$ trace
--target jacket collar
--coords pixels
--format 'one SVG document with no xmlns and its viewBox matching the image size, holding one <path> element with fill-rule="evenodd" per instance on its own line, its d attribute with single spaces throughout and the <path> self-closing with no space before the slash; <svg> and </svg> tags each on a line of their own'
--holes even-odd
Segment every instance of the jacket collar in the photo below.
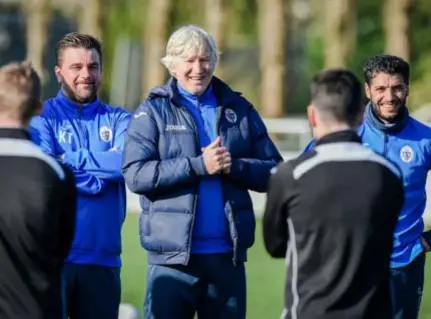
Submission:
<svg viewBox="0 0 431 319">
<path fill-rule="evenodd" d="M 407 107 L 405 106 L 401 109 L 399 114 L 395 119 L 394 123 L 386 124 L 380 121 L 377 117 L 373 111 L 370 103 L 366 106 L 365 115 L 365 121 L 377 129 L 385 133 L 394 134 L 400 132 L 406 125 L 409 119 L 409 113 Z"/>
<path fill-rule="evenodd" d="M 15 139 L 30 140 L 30 135 L 28 131 L 26 129 L 22 128 L 1 128 L 0 126 L 0 138 L 10 138 Z"/>
<path fill-rule="evenodd" d="M 240 93 L 234 91 L 225 83 L 218 78 L 213 75 L 210 85 L 213 92 L 217 100 L 217 104 L 223 106 L 227 105 L 240 95 Z M 177 79 L 171 76 L 165 85 L 156 87 L 151 91 L 149 95 L 149 99 L 157 97 L 167 97 L 177 106 L 181 105 L 180 100 L 179 94 L 177 86 Z"/>
<path fill-rule="evenodd" d="M 73 112 L 84 114 L 90 114 L 95 112 L 98 108 L 100 104 L 99 98 L 96 98 L 96 100 L 90 103 L 79 104 L 75 102 L 74 102 L 67 97 L 61 89 L 57 94 L 56 99 L 60 101 L 65 108 L 70 111 Z"/>
<path fill-rule="evenodd" d="M 322 137 L 316 141 L 316 146 L 324 144 L 340 142 L 350 142 L 361 143 L 362 141 L 358 134 L 353 130 L 347 129 L 349 130 L 344 130 L 331 133 L 328 134 Z"/>
</svg>

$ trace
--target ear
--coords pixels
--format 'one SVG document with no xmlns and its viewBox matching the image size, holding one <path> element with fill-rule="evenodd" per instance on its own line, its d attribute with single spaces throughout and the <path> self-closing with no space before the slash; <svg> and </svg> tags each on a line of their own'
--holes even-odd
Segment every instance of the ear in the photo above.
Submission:
<svg viewBox="0 0 431 319">
<path fill-rule="evenodd" d="M 307 108 L 307 114 L 308 120 L 310 124 L 311 127 L 315 127 L 316 125 L 316 112 L 314 107 L 311 103 Z"/>
<path fill-rule="evenodd" d="M 41 114 L 43 110 L 43 105 L 42 101 L 39 101 L 37 106 L 35 110 L 35 116 L 37 116 Z"/>
<path fill-rule="evenodd" d="M 62 78 L 61 71 L 59 66 L 55 66 L 55 68 L 54 69 L 58 84 L 59 83 L 63 82 L 62 81 Z"/>
<path fill-rule="evenodd" d="M 369 87 L 368 83 L 365 83 L 365 91 L 367 99 L 369 99 L 370 101 L 371 97 L 371 93 L 370 86 Z"/>
</svg>

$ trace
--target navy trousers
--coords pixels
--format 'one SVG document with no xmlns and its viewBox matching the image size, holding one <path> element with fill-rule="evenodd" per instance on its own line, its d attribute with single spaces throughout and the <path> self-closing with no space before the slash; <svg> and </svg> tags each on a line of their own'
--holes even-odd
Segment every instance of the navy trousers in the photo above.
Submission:
<svg viewBox="0 0 431 319">
<path fill-rule="evenodd" d="M 417 319 L 419 315 L 424 283 L 424 270 L 426 257 L 424 253 L 422 253 L 410 264 L 401 268 L 394 268 L 390 270 L 391 297 L 393 309 L 394 319 Z"/>
<path fill-rule="evenodd" d="M 110 319 L 118 319 L 118 315 L 121 298 L 121 291 L 120 268 L 116 268 L 66 263 L 63 268 L 62 276 L 63 286 L 63 298 L 65 313 L 64 318 L 77 319 L 93 319 L 97 318 Z"/>
<path fill-rule="evenodd" d="M 203 254 L 201 255 L 192 255 L 187 266 L 177 265 L 173 266 L 155 265 L 149 265 L 147 276 L 147 287 L 144 305 L 144 319 L 193 319 L 197 313 L 199 319 L 244 319 L 246 315 L 246 280 L 244 263 L 233 265 L 232 254 Z"/>
</svg>

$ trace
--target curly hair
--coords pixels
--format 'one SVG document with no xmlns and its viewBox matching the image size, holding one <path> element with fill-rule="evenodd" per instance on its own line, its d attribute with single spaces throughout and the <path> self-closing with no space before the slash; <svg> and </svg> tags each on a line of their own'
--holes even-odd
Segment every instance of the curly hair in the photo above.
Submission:
<svg viewBox="0 0 431 319">
<path fill-rule="evenodd" d="M 406 61 L 399 57 L 391 55 L 376 55 L 369 59 L 366 63 L 363 69 L 363 73 L 364 79 L 367 84 L 370 84 L 372 80 L 377 74 L 382 73 L 393 75 L 401 75 L 404 81 L 407 85 L 409 84 L 410 70 L 409 64 Z"/>
</svg>

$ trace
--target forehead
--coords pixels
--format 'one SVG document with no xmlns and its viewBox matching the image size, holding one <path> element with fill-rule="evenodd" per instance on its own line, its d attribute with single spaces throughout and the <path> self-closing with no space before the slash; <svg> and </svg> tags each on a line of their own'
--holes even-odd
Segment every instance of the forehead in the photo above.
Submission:
<svg viewBox="0 0 431 319">
<path fill-rule="evenodd" d="M 374 86 L 387 86 L 385 87 L 391 86 L 395 86 L 401 84 L 405 84 L 405 82 L 403 76 L 399 74 L 378 73 L 376 74 L 375 74 L 371 81 L 371 85 Z"/>
<path fill-rule="evenodd" d="M 100 64 L 100 57 L 96 49 L 77 48 L 73 47 L 69 47 L 64 49 L 63 49 L 61 53 L 61 59 L 62 63 L 66 64 L 83 63 L 89 64 L 92 63 L 96 63 Z"/>
</svg>

